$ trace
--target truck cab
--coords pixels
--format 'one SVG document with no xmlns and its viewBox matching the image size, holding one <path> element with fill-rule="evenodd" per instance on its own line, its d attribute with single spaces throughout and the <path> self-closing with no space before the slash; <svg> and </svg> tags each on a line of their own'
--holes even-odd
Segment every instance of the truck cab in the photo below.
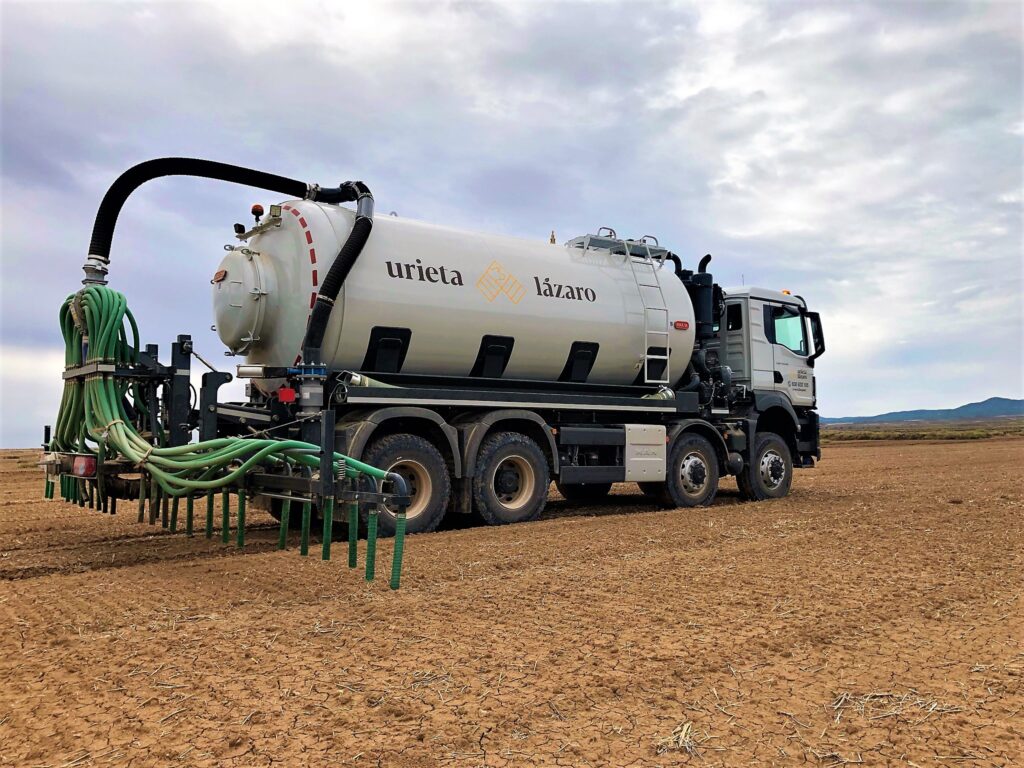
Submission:
<svg viewBox="0 0 1024 768">
<path fill-rule="evenodd" d="M 753 392 L 774 392 L 782 394 L 794 408 L 814 408 L 816 404 L 814 362 L 824 351 L 824 340 L 819 313 L 809 311 L 803 298 L 785 292 L 749 286 L 724 289 L 725 300 L 724 327 L 719 323 L 721 358 L 732 369 L 734 383 Z"/>
</svg>

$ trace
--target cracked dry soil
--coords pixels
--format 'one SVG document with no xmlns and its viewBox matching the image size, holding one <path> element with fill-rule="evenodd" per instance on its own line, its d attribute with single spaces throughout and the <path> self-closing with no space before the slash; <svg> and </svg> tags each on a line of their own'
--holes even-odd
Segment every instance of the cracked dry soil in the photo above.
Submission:
<svg viewBox="0 0 1024 768">
<path fill-rule="evenodd" d="M 955 443 L 849 443 L 828 447 L 819 469 L 798 473 L 789 499 L 763 504 L 741 504 L 732 485 L 708 510 L 651 511 L 632 486 L 621 485 L 601 507 L 571 509 L 555 492 L 542 521 L 504 528 L 471 527 L 410 538 L 402 590 L 387 589 L 390 543 L 382 542 L 378 580 L 371 584 L 345 566 L 343 545 L 330 563 L 276 550 L 273 520 L 252 514 L 246 550 L 138 524 L 129 504 L 114 518 L 42 498 L 35 451 L 3 451 L 0 464 L 0 765 L 23 766 L 617 766 L 723 765 L 1024 766 L 1024 482 L 1024 439 Z"/>
</svg>

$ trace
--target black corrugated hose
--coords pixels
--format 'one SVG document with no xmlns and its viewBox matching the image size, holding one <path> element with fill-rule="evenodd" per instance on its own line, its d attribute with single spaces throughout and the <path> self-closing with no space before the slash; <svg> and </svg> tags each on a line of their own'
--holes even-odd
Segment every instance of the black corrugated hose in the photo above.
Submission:
<svg viewBox="0 0 1024 768">
<path fill-rule="evenodd" d="M 344 282 L 365 245 L 373 226 L 373 197 L 368 187 L 361 182 L 347 182 L 345 186 L 352 186 L 357 200 L 357 212 L 353 228 L 331 266 L 322 284 L 310 318 L 302 348 L 304 361 L 308 364 L 320 363 L 319 355 L 328 322 L 336 299 Z"/>
<path fill-rule="evenodd" d="M 319 202 L 336 203 L 357 200 L 360 195 L 360 188 L 365 189 L 361 182 L 348 182 L 336 188 L 324 188 L 293 179 L 248 168 L 213 161 L 191 158 L 170 157 L 150 160 L 132 167 L 119 176 L 107 191 L 97 211 L 87 259 L 83 268 L 86 275 L 84 283 L 106 283 L 111 243 L 118 216 L 125 202 L 132 192 L 147 181 L 165 176 L 180 175 L 208 178 L 274 191 L 293 198 L 304 198 Z"/>
</svg>

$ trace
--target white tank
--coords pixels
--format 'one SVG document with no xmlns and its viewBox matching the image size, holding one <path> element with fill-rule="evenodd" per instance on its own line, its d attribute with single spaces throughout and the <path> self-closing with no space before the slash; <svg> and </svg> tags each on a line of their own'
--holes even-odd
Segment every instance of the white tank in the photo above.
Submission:
<svg viewBox="0 0 1024 768">
<path fill-rule="evenodd" d="M 663 346 L 667 330 L 670 352 L 670 382 L 679 381 L 694 349 L 694 312 L 686 290 L 673 273 L 673 263 L 645 262 L 609 252 L 457 230 L 392 216 L 377 216 L 367 243 L 336 300 L 322 348 L 323 361 L 334 370 L 365 371 L 373 328 L 399 329 L 404 352 L 401 373 L 470 377 L 480 354 L 484 335 L 515 339 L 501 378 L 552 381 L 563 375 L 574 343 L 597 344 L 597 353 L 587 383 L 630 384 L 642 379 L 646 348 Z M 296 200 L 282 206 L 280 226 L 270 226 L 226 254 L 212 282 L 217 334 L 232 352 L 245 355 L 247 363 L 283 366 L 296 364 L 313 301 L 331 264 L 351 230 L 356 214 L 347 208 Z M 395 337 L 393 330 L 377 334 Z"/>
</svg>

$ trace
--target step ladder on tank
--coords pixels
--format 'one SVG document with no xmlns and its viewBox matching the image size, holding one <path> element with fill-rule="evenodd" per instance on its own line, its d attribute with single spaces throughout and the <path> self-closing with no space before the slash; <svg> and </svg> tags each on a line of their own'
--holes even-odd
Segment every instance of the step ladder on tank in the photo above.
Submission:
<svg viewBox="0 0 1024 768">
<path fill-rule="evenodd" d="M 660 256 L 652 255 L 648 235 L 637 241 L 622 241 L 624 252 L 630 264 L 633 276 L 637 285 L 644 316 L 644 338 L 643 377 L 644 383 L 666 385 L 670 383 L 669 340 L 669 312 L 658 274 L 665 261 L 665 252 L 660 249 Z"/>
</svg>

